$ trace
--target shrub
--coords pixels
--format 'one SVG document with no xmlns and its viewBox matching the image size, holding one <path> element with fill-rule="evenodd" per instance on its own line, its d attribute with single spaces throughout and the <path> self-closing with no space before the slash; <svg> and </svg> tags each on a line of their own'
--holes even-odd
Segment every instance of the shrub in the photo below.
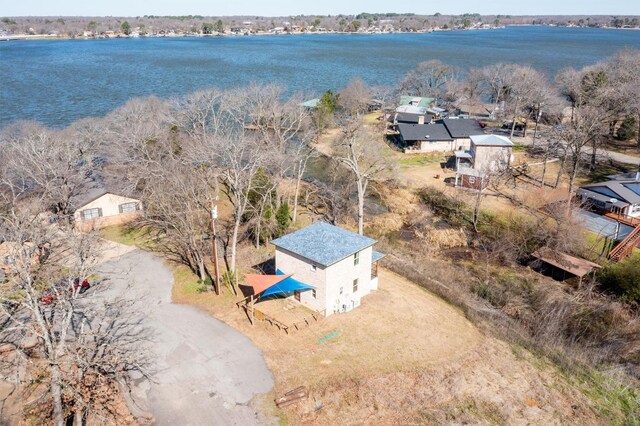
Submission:
<svg viewBox="0 0 640 426">
<path fill-rule="evenodd" d="M 620 140 L 627 141 L 633 139 L 637 136 L 637 126 L 638 126 L 636 118 L 632 115 L 628 115 L 624 120 L 618 130 L 617 135 Z"/>
<path fill-rule="evenodd" d="M 466 227 L 469 225 L 468 220 L 465 219 L 465 214 L 468 210 L 468 208 L 464 202 L 453 199 L 440 190 L 432 188 L 425 188 L 420 191 L 419 195 L 423 202 L 436 214 L 446 219 L 446 222 L 453 227 Z"/>
<path fill-rule="evenodd" d="M 278 230 L 277 236 L 281 236 L 286 232 L 289 227 L 291 221 L 290 216 L 290 209 L 288 203 L 285 202 L 280 205 L 276 212 L 276 219 Z"/>
<path fill-rule="evenodd" d="M 624 301 L 631 302 L 640 303 L 640 254 L 636 254 L 616 264 L 610 264 L 604 267 L 599 274 L 599 281 L 603 288 L 621 297 Z"/>
</svg>

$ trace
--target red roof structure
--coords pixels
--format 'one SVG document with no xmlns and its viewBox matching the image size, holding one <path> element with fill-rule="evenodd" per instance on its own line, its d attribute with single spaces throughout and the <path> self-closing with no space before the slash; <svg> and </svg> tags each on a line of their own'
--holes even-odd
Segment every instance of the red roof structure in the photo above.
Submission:
<svg viewBox="0 0 640 426">
<path fill-rule="evenodd" d="M 250 274 L 246 274 L 245 277 L 249 285 L 251 285 L 253 289 L 255 295 L 261 293 L 276 284 L 292 276 L 290 275 L 272 275 Z"/>
</svg>

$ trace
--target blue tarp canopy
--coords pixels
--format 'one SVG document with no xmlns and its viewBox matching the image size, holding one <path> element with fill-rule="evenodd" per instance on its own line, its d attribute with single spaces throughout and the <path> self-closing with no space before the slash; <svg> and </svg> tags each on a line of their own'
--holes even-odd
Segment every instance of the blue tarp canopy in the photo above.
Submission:
<svg viewBox="0 0 640 426">
<path fill-rule="evenodd" d="M 314 289 L 315 287 L 309 285 L 301 282 L 291 277 L 288 277 L 283 280 L 276 283 L 270 287 L 260 294 L 260 297 L 265 297 L 270 295 L 286 293 L 297 291 L 305 290 Z M 285 275 L 282 271 L 278 269 L 276 273 L 278 275 Z"/>
</svg>

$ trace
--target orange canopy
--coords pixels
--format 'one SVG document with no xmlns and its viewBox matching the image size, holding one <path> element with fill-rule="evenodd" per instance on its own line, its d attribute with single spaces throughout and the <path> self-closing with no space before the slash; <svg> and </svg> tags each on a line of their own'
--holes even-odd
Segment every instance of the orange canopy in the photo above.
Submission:
<svg viewBox="0 0 640 426">
<path fill-rule="evenodd" d="M 272 286 L 292 276 L 291 274 L 287 275 L 272 275 L 250 274 L 244 274 L 247 281 L 252 287 L 255 295 L 259 294 Z"/>
</svg>

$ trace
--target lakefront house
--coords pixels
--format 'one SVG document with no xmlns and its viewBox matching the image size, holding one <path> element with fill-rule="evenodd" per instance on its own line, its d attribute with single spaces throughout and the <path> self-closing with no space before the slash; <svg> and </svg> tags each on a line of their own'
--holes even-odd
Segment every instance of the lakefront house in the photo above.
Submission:
<svg viewBox="0 0 640 426">
<path fill-rule="evenodd" d="M 322 313 L 326 316 L 336 313 L 349 311 L 360 305 L 362 298 L 378 287 L 378 262 L 384 256 L 373 249 L 376 240 L 358 234 L 324 222 L 319 222 L 272 241 L 275 247 L 275 257 L 276 267 L 281 273 L 289 275 L 313 288 L 294 292 L 292 297 L 311 309 Z"/>
</svg>

